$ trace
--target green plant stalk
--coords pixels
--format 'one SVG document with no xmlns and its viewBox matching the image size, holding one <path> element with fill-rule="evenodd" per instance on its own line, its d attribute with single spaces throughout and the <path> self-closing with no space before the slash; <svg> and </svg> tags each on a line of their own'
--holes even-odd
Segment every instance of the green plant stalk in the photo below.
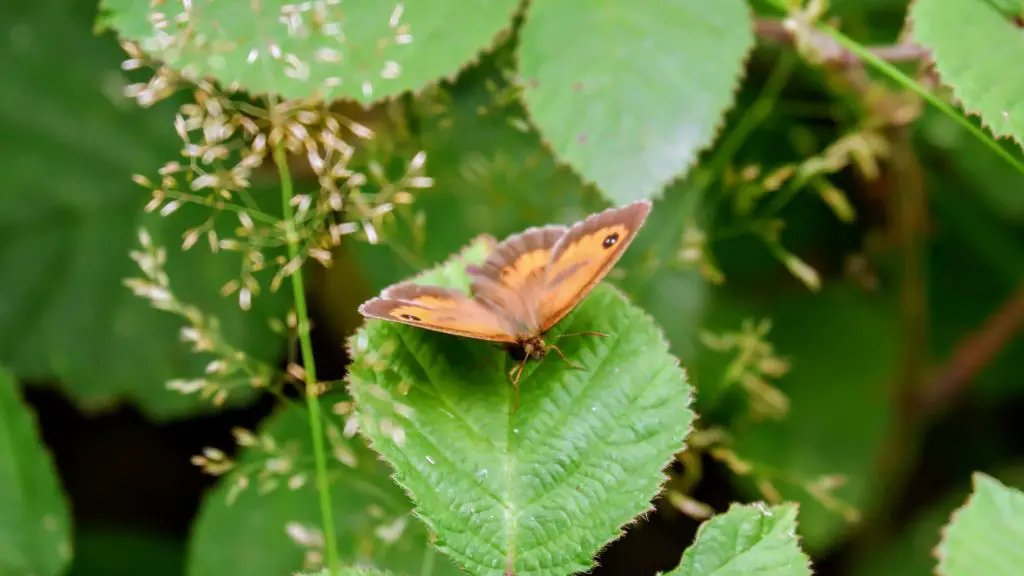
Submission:
<svg viewBox="0 0 1024 576">
<path fill-rule="evenodd" d="M 1019 172 L 1024 173 L 1024 164 L 1001 146 L 998 142 L 982 129 L 972 123 L 965 115 L 958 112 L 893 65 L 879 57 L 851 39 L 836 30 L 827 27 L 821 29 L 839 44 L 897 82 L 918 95 L 936 108 L 952 118 L 976 137 L 983 142 L 999 156 L 1016 168 Z"/>
<path fill-rule="evenodd" d="M 315 363 L 309 331 L 309 319 L 301 266 L 291 275 L 301 353 L 305 375 L 307 409 L 310 417 L 310 430 L 314 454 L 317 484 L 325 542 L 328 575 L 340 566 L 329 485 L 321 410 L 317 394 Z M 287 162 L 287 158 L 282 142 L 273 147 L 273 156 L 280 177 L 283 215 L 286 226 L 286 239 L 290 261 L 299 257 L 299 245 L 291 202 L 293 195 L 293 187 Z"/>
<path fill-rule="evenodd" d="M 982 129 L 974 125 L 965 115 L 960 113 L 894 66 L 834 28 L 819 25 L 815 28 L 826 34 L 841 46 L 896 82 L 919 96 L 962 126 L 1020 172 L 1024 174 L 1024 164 L 1001 146 L 998 142 Z M 764 0 L 780 11 L 788 12 L 788 8 L 783 0 Z"/>
</svg>

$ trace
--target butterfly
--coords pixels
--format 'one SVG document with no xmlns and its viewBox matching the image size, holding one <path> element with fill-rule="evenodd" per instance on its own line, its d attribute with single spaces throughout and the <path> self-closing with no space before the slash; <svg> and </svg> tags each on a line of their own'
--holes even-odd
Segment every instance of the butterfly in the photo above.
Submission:
<svg viewBox="0 0 1024 576">
<path fill-rule="evenodd" d="M 519 362 L 508 374 L 518 395 L 518 382 L 529 359 L 541 359 L 552 349 L 568 363 L 577 368 L 556 346 L 545 342 L 544 335 L 575 308 L 606 275 L 622 255 L 644 223 L 651 210 L 651 202 L 643 200 L 591 215 L 571 226 L 553 225 L 531 228 L 509 237 L 496 246 L 481 266 L 466 268 L 470 278 L 470 296 L 456 289 L 405 282 L 392 285 L 359 307 L 359 312 L 366 317 L 401 323 L 449 334 L 499 343 Z M 608 336 L 597 332 L 584 332 L 559 336 L 582 335 Z"/>
</svg>

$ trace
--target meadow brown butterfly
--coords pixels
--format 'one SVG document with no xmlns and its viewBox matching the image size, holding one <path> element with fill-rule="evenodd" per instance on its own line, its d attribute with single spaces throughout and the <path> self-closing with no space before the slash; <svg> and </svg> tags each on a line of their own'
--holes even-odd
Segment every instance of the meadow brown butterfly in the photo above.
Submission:
<svg viewBox="0 0 1024 576">
<path fill-rule="evenodd" d="M 617 262 L 644 223 L 651 209 L 651 202 L 644 200 L 594 214 L 571 226 L 551 225 L 528 229 L 499 243 L 481 266 L 467 268 L 471 281 L 471 296 L 454 289 L 404 282 L 389 287 L 359 307 L 359 312 L 367 317 L 402 323 L 449 334 L 501 343 L 519 363 L 508 374 L 517 390 L 527 360 L 543 358 L 549 350 L 555 350 L 568 364 L 573 365 L 557 347 L 544 341 L 544 335 L 578 305 Z M 607 336 L 594 332 L 573 334 Z"/>
</svg>

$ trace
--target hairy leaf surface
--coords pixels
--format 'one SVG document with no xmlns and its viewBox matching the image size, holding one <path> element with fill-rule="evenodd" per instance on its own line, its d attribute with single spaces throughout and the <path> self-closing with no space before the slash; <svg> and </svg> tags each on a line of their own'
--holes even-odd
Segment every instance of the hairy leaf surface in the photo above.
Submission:
<svg viewBox="0 0 1024 576">
<path fill-rule="evenodd" d="M 572 370 L 554 353 L 541 362 L 531 361 L 520 383 L 521 397 L 517 410 L 507 372 L 513 364 L 507 354 L 485 342 L 448 336 L 394 323 L 370 321 L 351 338 L 350 390 L 356 399 L 361 430 L 395 469 L 395 479 L 410 491 L 420 516 L 438 536 L 437 545 L 471 574 L 563 575 L 590 568 L 594 553 L 620 534 L 621 526 L 648 509 L 664 478 L 662 468 L 681 447 L 692 420 L 689 404 L 691 392 L 684 375 L 652 320 L 610 286 L 600 286 L 550 334 L 600 330 L 611 337 L 572 337 L 556 341 L 563 352 L 586 369 Z M 465 287 L 464 262 L 457 259 L 419 278 L 418 282 Z M 466 262 L 482 262 L 488 245 L 478 242 L 462 255 Z"/>
</svg>

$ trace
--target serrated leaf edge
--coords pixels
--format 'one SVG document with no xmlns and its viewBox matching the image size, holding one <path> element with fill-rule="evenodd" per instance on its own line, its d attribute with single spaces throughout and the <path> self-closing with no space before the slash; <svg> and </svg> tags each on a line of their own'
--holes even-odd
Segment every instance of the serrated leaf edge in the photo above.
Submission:
<svg viewBox="0 0 1024 576">
<path fill-rule="evenodd" d="M 706 530 L 709 525 L 711 520 L 717 517 L 726 515 L 736 508 L 745 508 L 762 506 L 770 510 L 777 510 L 782 511 L 789 508 L 793 508 L 795 513 L 794 524 L 794 528 L 789 535 L 794 538 L 801 554 L 805 561 L 805 567 L 809 573 L 813 574 L 813 563 L 808 555 L 800 545 L 801 541 L 801 537 L 797 529 L 800 505 L 798 502 L 786 502 L 775 505 L 770 505 L 763 501 L 759 501 L 751 503 L 743 503 L 735 502 L 731 504 L 727 510 L 710 518 L 699 525 L 692 541 L 680 558 L 679 564 L 672 568 L 667 572 L 658 572 L 655 576 L 662 576 L 666 574 L 670 574 L 680 568 L 686 551 L 695 544 L 699 540 L 702 533 Z"/>
<path fill-rule="evenodd" d="M 1000 135 L 994 131 L 980 111 L 973 110 L 967 106 L 962 96 L 963 92 L 958 85 L 948 81 L 947 77 L 935 56 L 935 47 L 922 44 L 929 52 L 927 60 L 934 69 L 942 84 L 950 89 L 952 98 L 957 107 L 962 110 L 965 116 L 978 118 L 982 127 L 995 141 L 1006 140 L 1015 142 L 1020 148 L 1024 150 L 1024 139 L 1018 138 L 1012 131 L 1008 134 Z M 907 9 L 906 16 L 907 27 L 915 41 L 920 42 L 915 33 L 917 26 L 915 16 L 916 12 L 915 8 L 920 0 L 911 0 L 910 4 Z"/>
<path fill-rule="evenodd" d="M 619 539 L 625 534 L 628 527 L 637 523 L 655 509 L 653 501 L 663 490 L 669 478 L 664 469 L 675 459 L 677 453 L 685 447 L 685 441 L 690 436 L 699 415 L 692 409 L 695 393 L 695 389 L 689 380 L 688 371 L 671 351 L 670 344 L 662 328 L 651 314 L 636 304 L 620 289 L 610 283 L 608 287 L 629 306 L 639 311 L 655 330 L 659 343 L 672 360 L 672 366 L 680 371 L 686 388 L 686 410 L 692 414 L 690 421 L 679 442 L 679 449 L 671 454 L 659 468 L 657 488 L 648 499 L 648 506 L 638 512 L 628 521 L 618 527 L 618 533 L 594 551 L 591 555 L 591 561 L 611 544 Z M 392 471 L 389 477 L 399 486 L 414 505 L 411 514 L 424 524 L 433 535 L 438 535 L 436 528 L 429 518 L 420 513 L 420 507 L 410 489 L 397 478 L 397 470 L 376 448 L 377 443 L 360 429 L 360 435 L 364 436 L 369 446 L 377 455 L 379 459 L 385 462 Z M 418 278 L 436 269 L 458 261 L 474 246 L 476 241 L 494 241 L 492 236 L 484 234 L 478 236 L 458 252 L 450 257 L 442 264 L 426 269 L 413 278 Z M 365 322 L 345 343 L 350 358 L 355 359 L 355 350 L 356 342 L 365 329 Z M 350 370 L 345 377 L 346 388 L 350 396 L 355 398 L 350 389 L 352 384 Z M 436 544 L 436 538 L 429 538 L 430 545 L 448 557 L 447 551 Z M 357 405 L 356 412 L 360 411 Z"/>
<path fill-rule="evenodd" d="M 933 570 L 933 574 L 940 576 L 944 575 L 944 564 L 947 559 L 944 549 L 948 541 L 951 529 L 963 513 L 970 508 L 978 494 L 982 482 L 989 481 L 999 485 L 1003 485 L 997 479 L 981 472 L 976 472 L 972 474 L 972 489 L 962 505 L 958 507 L 950 514 L 949 519 L 940 530 L 940 537 L 939 541 L 931 551 L 932 556 L 937 560 L 936 564 Z"/>
<path fill-rule="evenodd" d="M 695 149 L 692 159 L 673 176 L 667 179 L 652 193 L 642 197 L 651 200 L 660 199 L 668 188 L 685 179 L 699 162 L 701 154 L 712 147 L 717 141 L 724 127 L 727 114 L 737 103 L 737 94 L 748 73 L 748 65 L 751 59 L 756 45 L 753 28 L 751 28 L 751 42 L 741 61 L 740 73 L 735 77 L 732 89 L 732 100 L 722 110 L 712 129 L 712 134 L 706 143 Z M 522 96 L 522 77 L 517 75 L 517 85 L 520 90 L 520 102 L 528 121 L 538 134 L 542 147 L 547 150 L 557 166 L 566 168 L 586 186 L 595 189 L 603 199 L 616 203 L 615 199 L 609 197 L 596 182 L 583 174 L 559 155 L 533 118 L 525 100 Z M 747 2 L 743 2 L 751 22 L 756 14 Z M 520 51 L 516 50 L 514 56 L 517 70 L 521 70 Z M 524 9 L 523 24 L 529 17 Z"/>
<path fill-rule="evenodd" d="M 515 23 L 524 7 L 517 3 L 508 16 L 506 25 L 498 30 L 493 37 L 477 49 L 469 58 L 450 73 L 439 76 L 425 82 L 422 86 L 407 89 L 375 99 L 367 100 L 345 96 L 326 98 L 319 93 L 319 88 L 314 90 L 310 95 L 289 100 L 308 100 L 322 102 L 327 105 L 339 102 L 352 102 L 358 104 L 363 111 L 369 111 L 379 105 L 390 103 L 409 94 L 416 98 L 429 90 L 447 82 L 453 82 L 466 70 L 481 60 L 483 56 L 491 52 L 513 33 Z M 243 86 L 233 90 L 226 90 L 223 82 L 214 76 L 204 75 L 197 79 L 185 76 L 183 70 L 167 65 L 163 59 L 147 53 L 149 57 L 174 71 L 178 75 L 195 84 L 201 81 L 209 82 L 225 93 L 235 95 L 245 95 L 254 99 L 263 98 L 267 99 L 280 94 L 267 91 L 255 91 Z M 105 29 L 113 30 L 118 41 L 138 42 L 123 35 L 119 29 L 108 21 L 105 25 Z M 99 7 L 102 11 L 106 6 L 106 0 L 101 0 Z"/>
</svg>

